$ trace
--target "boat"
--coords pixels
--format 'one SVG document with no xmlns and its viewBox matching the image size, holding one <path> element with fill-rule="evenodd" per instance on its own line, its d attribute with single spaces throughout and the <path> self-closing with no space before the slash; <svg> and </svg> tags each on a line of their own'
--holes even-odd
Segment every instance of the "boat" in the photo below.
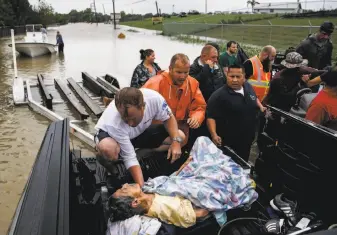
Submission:
<svg viewBox="0 0 337 235">
<path fill-rule="evenodd" d="M 48 43 L 48 39 L 46 35 L 41 32 L 41 30 L 43 26 L 40 24 L 29 24 L 31 25 L 26 25 L 26 35 L 23 42 L 15 42 L 15 47 L 16 51 L 20 53 L 22 55 L 27 56 L 32 58 L 48 54 L 52 54 L 56 52 L 56 48 L 55 50 L 56 45 L 54 44 Z M 9 44 L 10 47 L 12 47 L 12 44 Z"/>
</svg>

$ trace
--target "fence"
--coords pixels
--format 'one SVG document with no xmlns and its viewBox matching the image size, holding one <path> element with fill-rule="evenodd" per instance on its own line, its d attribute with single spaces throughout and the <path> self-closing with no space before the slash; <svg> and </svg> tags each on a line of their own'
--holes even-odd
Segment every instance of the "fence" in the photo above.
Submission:
<svg viewBox="0 0 337 235">
<path fill-rule="evenodd" d="M 295 47 L 311 33 L 316 33 L 320 26 L 296 26 L 274 25 L 264 25 L 242 24 L 214 24 L 192 23 L 168 23 L 163 25 L 163 31 L 164 35 L 174 36 L 183 35 L 192 35 L 213 38 L 223 40 L 223 41 L 234 40 L 242 44 L 247 44 L 259 46 L 271 45 L 275 46 L 279 50 L 284 50 L 292 46 Z M 334 48 L 337 48 L 337 29 L 331 37 L 335 37 Z"/>
<path fill-rule="evenodd" d="M 0 38 L 5 37 L 10 37 L 11 35 L 11 30 L 13 27 L 6 26 L 4 27 L 0 27 Z M 15 26 L 14 29 L 15 35 L 21 35 L 26 33 L 26 31 L 25 26 Z"/>
</svg>

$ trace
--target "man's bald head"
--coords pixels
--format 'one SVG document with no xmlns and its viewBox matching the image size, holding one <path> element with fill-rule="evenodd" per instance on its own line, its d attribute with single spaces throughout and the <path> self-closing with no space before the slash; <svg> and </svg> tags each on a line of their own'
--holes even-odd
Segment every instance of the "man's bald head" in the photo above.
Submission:
<svg viewBox="0 0 337 235">
<path fill-rule="evenodd" d="M 260 60 L 262 61 L 267 59 L 267 58 L 271 61 L 273 61 L 275 59 L 276 55 L 276 51 L 275 47 L 271 46 L 272 45 L 268 45 L 264 47 L 263 48 L 261 51 L 260 56 Z"/>
<path fill-rule="evenodd" d="M 273 55 L 275 58 L 276 54 L 276 50 L 275 47 L 271 46 L 272 45 L 268 45 L 264 47 L 263 48 L 261 52 L 261 54 L 267 54 L 269 56 Z"/>
<path fill-rule="evenodd" d="M 214 63 L 217 63 L 218 57 L 218 52 L 216 48 L 211 45 L 208 45 L 204 46 L 201 52 L 201 57 L 200 57 L 202 62 L 205 63 L 206 63 L 206 61 L 210 60 Z"/>
<path fill-rule="evenodd" d="M 213 51 L 217 51 L 217 50 L 214 46 L 210 45 L 205 45 L 202 49 L 201 53 L 201 57 L 203 55 L 208 55 Z"/>
<path fill-rule="evenodd" d="M 272 45 L 268 45 L 264 47 L 263 48 L 260 53 L 259 58 L 261 62 L 263 65 L 264 69 L 268 68 L 269 71 L 273 70 L 272 69 L 272 65 L 276 56 L 276 51 L 275 47 L 271 46 Z"/>
</svg>

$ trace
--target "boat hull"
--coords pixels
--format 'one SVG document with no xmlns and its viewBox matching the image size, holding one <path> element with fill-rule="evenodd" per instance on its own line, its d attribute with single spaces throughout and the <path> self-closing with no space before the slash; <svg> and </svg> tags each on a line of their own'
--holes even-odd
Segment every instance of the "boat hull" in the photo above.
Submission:
<svg viewBox="0 0 337 235">
<path fill-rule="evenodd" d="M 56 52 L 54 44 L 44 43 L 15 43 L 16 51 L 23 55 L 30 57 L 36 57 L 48 54 L 52 54 Z M 11 44 L 8 46 L 12 46 Z"/>
</svg>

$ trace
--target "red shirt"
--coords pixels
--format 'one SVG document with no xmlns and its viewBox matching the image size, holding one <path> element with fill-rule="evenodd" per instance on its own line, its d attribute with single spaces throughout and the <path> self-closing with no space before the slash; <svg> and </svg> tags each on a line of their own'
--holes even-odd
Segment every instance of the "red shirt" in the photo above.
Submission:
<svg viewBox="0 0 337 235">
<path fill-rule="evenodd" d="M 330 121 L 333 120 L 337 120 L 337 96 L 329 94 L 327 91 L 323 90 L 318 93 L 318 94 L 314 99 L 310 105 L 306 115 L 306 119 L 310 120 L 316 123 L 320 124 L 324 126 Z"/>
</svg>

